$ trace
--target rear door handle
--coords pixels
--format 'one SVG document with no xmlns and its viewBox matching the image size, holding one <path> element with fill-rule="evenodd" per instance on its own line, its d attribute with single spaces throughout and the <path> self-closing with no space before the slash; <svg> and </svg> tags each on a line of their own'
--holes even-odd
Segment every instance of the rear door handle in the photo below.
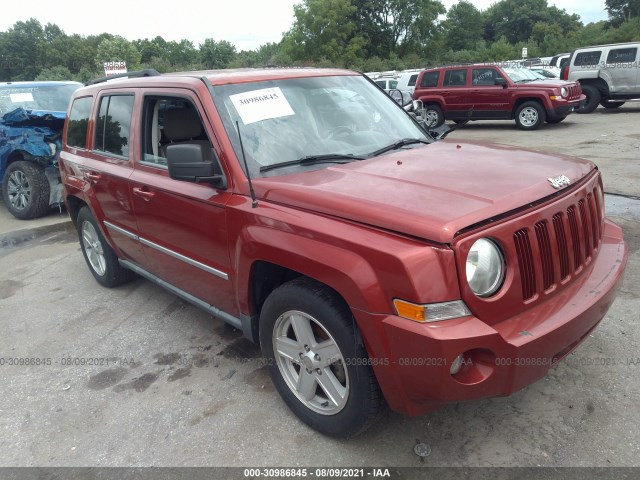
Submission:
<svg viewBox="0 0 640 480">
<path fill-rule="evenodd" d="M 146 191 L 146 187 L 134 187 L 133 190 L 134 195 L 136 195 L 142 198 L 146 201 L 150 201 L 155 195 L 155 193 L 147 190 Z"/>
</svg>

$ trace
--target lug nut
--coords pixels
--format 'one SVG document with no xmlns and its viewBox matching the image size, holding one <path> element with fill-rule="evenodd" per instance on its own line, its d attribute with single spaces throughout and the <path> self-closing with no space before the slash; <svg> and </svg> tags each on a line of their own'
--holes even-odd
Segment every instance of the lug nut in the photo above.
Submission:
<svg viewBox="0 0 640 480">
<path fill-rule="evenodd" d="M 310 351 L 310 347 L 308 345 L 304 345 L 304 348 L 306 352 L 309 352 Z"/>
<path fill-rule="evenodd" d="M 318 375 L 321 375 L 322 373 L 321 369 L 319 368 L 318 368 L 315 370 Z"/>
<path fill-rule="evenodd" d="M 316 361 L 320 361 L 321 359 L 322 358 L 318 355 L 320 354 L 315 354 L 314 358 Z"/>
</svg>

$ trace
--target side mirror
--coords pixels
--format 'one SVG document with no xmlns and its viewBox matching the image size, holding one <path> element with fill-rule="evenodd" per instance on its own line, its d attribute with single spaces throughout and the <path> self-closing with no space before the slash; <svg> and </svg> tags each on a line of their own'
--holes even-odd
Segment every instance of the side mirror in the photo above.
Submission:
<svg viewBox="0 0 640 480">
<path fill-rule="evenodd" d="M 410 104 L 413 100 L 412 94 L 408 92 L 403 91 L 396 89 L 389 91 L 389 94 L 392 99 L 402 107 L 405 107 Z"/>
<path fill-rule="evenodd" d="M 496 78 L 494 81 L 495 85 L 499 85 L 503 87 L 504 88 L 506 88 L 507 84 L 507 83 L 506 79 L 502 78 Z"/>
<path fill-rule="evenodd" d="M 227 186 L 223 175 L 216 173 L 215 163 L 205 159 L 204 148 L 203 144 L 177 144 L 175 145 L 167 145 L 166 150 L 167 162 L 169 175 L 172 179 L 197 183 L 209 182 L 223 188 Z"/>
</svg>

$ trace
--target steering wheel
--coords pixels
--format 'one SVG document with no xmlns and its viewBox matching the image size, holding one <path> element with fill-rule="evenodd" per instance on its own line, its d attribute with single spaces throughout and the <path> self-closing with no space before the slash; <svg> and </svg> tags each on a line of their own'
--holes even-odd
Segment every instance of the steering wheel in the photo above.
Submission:
<svg viewBox="0 0 640 480">
<path fill-rule="evenodd" d="M 326 138 L 329 139 L 333 139 L 342 137 L 350 135 L 354 133 L 350 127 L 343 125 L 341 125 L 334 128 L 329 131 Z"/>
</svg>

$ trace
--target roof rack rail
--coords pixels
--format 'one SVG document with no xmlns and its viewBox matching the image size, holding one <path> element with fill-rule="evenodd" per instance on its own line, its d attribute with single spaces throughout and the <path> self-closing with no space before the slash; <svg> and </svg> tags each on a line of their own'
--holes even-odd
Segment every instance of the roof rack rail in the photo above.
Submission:
<svg viewBox="0 0 640 480">
<path fill-rule="evenodd" d="M 85 86 L 87 86 L 105 82 L 112 79 L 121 78 L 133 78 L 144 77 L 157 76 L 161 74 L 154 69 L 145 69 L 143 70 L 135 71 L 117 74 L 92 80 L 86 83 Z"/>
</svg>

